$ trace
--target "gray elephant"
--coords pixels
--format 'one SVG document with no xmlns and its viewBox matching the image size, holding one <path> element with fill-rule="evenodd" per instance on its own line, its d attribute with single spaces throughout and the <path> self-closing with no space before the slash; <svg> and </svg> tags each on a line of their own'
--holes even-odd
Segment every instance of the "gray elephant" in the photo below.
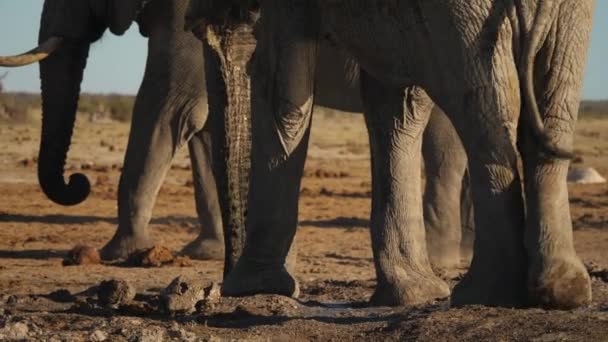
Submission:
<svg viewBox="0 0 608 342">
<path fill-rule="evenodd" d="M 197 239 L 184 248 L 183 253 L 202 259 L 223 258 L 221 217 L 214 179 L 210 166 L 211 129 L 200 129 L 206 124 L 207 112 L 206 88 L 203 79 L 202 47 L 191 34 L 181 30 L 185 1 L 155 1 L 142 8 L 138 18 L 141 33 L 149 38 L 149 53 L 145 76 L 137 99 L 124 169 L 119 188 L 119 226 L 114 238 L 101 250 L 102 258 L 111 260 L 125 257 L 134 250 L 150 246 L 152 242 L 146 229 L 157 193 L 169 165 L 177 148 L 187 140 L 192 162 L 198 215 L 203 229 Z M 437 248 L 431 248 L 432 264 L 445 268 L 457 263 L 460 257 L 449 243 L 458 244 L 460 240 L 459 201 L 461 180 L 466 162 L 464 151 L 449 122 L 440 111 L 430 120 L 423 149 L 428 171 L 434 176 L 427 179 L 427 194 L 431 194 L 425 204 L 430 213 L 426 225 L 432 234 L 427 235 L 431 242 L 438 241 Z M 319 87 L 317 100 L 320 105 L 346 111 L 363 112 L 358 89 L 358 81 L 352 71 L 340 68 L 347 58 L 325 44 L 319 56 L 317 76 Z M 56 7 L 46 7 L 42 18 L 43 24 L 51 22 L 50 15 L 57 16 Z M 30 63 L 42 59 L 25 55 L 11 61 L 18 64 Z M 43 73 L 43 79 L 54 85 L 56 75 Z M 441 150 L 450 147 L 449 159 L 442 155 Z M 59 69 L 52 63 L 43 70 Z M 8 65 L 10 59 L 0 59 L 0 64 Z M 89 20 L 96 18 L 95 13 L 87 13 Z M 106 18 L 99 31 L 109 24 Z M 446 193 L 438 194 L 434 189 L 442 189 Z M 49 60 L 55 64 L 62 59 Z M 93 12 L 93 7 L 82 7 Z M 51 199 L 57 199 L 50 192 Z M 61 50 L 59 43 L 55 47 Z"/>
<path fill-rule="evenodd" d="M 129 253 L 153 245 L 147 229 L 155 199 L 177 149 L 187 142 L 192 162 L 196 207 L 202 229 L 198 238 L 184 248 L 183 252 L 193 257 L 205 259 L 220 259 L 224 257 L 222 222 L 216 185 L 211 168 L 212 162 L 210 126 L 207 122 L 208 111 L 202 45 L 191 33 L 183 30 L 187 0 L 167 1 L 154 1 L 140 8 L 139 1 L 121 1 L 116 3 L 109 1 L 45 1 L 41 21 L 40 37 L 41 47 L 37 51 L 14 58 L 2 58 L 0 64 L 17 66 L 40 60 L 43 106 L 43 127 L 39 161 L 39 178 L 42 189 L 49 198 L 58 204 L 71 205 L 80 203 L 89 193 L 88 179 L 82 174 L 72 175 L 67 186 L 63 181 L 63 167 L 70 141 L 79 93 L 79 88 L 90 44 L 100 38 L 107 27 L 119 35 L 126 30 L 137 14 L 141 34 L 148 37 L 149 50 L 144 78 L 137 96 L 118 194 L 118 229 L 112 240 L 101 249 L 102 258 L 111 260 L 126 257 Z"/>
<path fill-rule="evenodd" d="M 426 253 L 419 179 L 421 135 L 434 100 L 451 118 L 467 152 L 475 219 L 474 254 L 470 270 L 452 292 L 452 305 L 480 304 L 505 306 L 540 305 L 555 308 L 570 308 L 586 304 L 591 300 L 590 278 L 573 247 L 566 178 L 581 84 L 594 6 L 593 0 L 521 1 L 460 0 L 456 1 L 262 0 L 257 31 L 258 45 L 252 65 L 252 169 L 246 243 L 242 257 L 224 282 L 224 295 L 248 295 L 258 293 L 297 294 L 297 281 L 282 267 L 297 226 L 298 191 L 307 147 L 315 90 L 314 73 L 319 39 L 326 36 L 344 48 L 361 66 L 361 88 L 372 153 L 372 243 L 378 284 L 371 300 L 373 304 L 392 305 L 423 303 L 450 294 L 447 284 L 433 274 Z M 523 157 L 524 195 L 517 165 L 520 150 Z M 198 0 L 193 0 L 189 18 L 197 18 Z M 235 7 L 247 1 L 233 0 Z"/>
<path fill-rule="evenodd" d="M 472 255 L 472 243 L 474 238 L 473 211 L 468 180 L 466 152 L 450 120 L 439 107 L 434 106 L 422 139 L 422 154 L 426 179 L 423 202 L 424 214 L 424 222 L 429 260 L 435 269 L 449 270 L 470 262 Z M 323 106 L 350 112 L 364 112 L 360 94 L 359 68 L 345 53 L 325 42 L 321 42 L 319 47 L 316 76 L 315 102 Z"/>
</svg>

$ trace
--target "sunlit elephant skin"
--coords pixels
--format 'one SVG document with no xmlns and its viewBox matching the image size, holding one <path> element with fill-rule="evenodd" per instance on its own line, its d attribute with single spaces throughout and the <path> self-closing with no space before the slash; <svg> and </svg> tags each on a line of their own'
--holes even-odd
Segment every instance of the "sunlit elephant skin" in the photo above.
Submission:
<svg viewBox="0 0 608 342">
<path fill-rule="evenodd" d="M 252 175 L 246 245 L 241 259 L 224 283 L 224 294 L 234 295 L 261 293 L 295 294 L 298 282 L 282 267 L 297 226 L 298 191 L 307 148 L 315 85 L 314 74 L 319 39 L 326 36 L 347 51 L 361 66 L 362 94 L 372 153 L 372 243 L 378 283 L 371 303 L 379 305 L 421 304 L 449 294 L 447 285 L 433 274 L 427 257 L 419 182 L 421 136 L 433 101 L 447 112 L 467 151 L 475 219 L 474 254 L 470 270 L 452 292 L 452 305 L 479 304 L 497 306 L 541 305 L 551 308 L 572 308 L 590 303 L 590 278 L 573 248 L 571 219 L 569 215 L 566 176 L 572 141 L 594 4 L 593 0 L 521 1 L 378 1 L 332 0 L 313 2 L 297 0 L 261 0 L 261 18 L 256 29 L 258 45 L 252 65 Z M 518 164 L 519 149 L 524 161 L 526 216 Z M 269 197 L 267 189 L 275 189 Z"/>
<path fill-rule="evenodd" d="M 435 105 L 423 135 L 422 152 L 426 180 L 423 201 L 425 230 L 430 262 L 435 269 L 443 271 L 457 270 L 470 262 L 472 256 L 473 226 L 472 206 L 468 181 L 466 152 L 450 120 L 439 107 Z M 359 68 L 345 53 L 325 42 L 320 43 L 317 64 L 315 102 L 322 106 L 349 112 L 363 112 L 360 93 Z"/>
</svg>

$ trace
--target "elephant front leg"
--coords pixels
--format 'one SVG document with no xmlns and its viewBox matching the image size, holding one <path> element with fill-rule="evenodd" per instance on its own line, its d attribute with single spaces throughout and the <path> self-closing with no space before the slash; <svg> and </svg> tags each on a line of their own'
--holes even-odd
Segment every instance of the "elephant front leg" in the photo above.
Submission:
<svg viewBox="0 0 608 342">
<path fill-rule="evenodd" d="M 301 2 L 300 6 L 293 6 L 290 1 L 262 2 L 262 15 L 258 30 L 258 46 L 252 63 L 252 168 L 249 199 L 246 244 L 241 257 L 233 271 L 226 276 L 222 293 L 227 296 L 240 296 L 264 293 L 297 296 L 299 292 L 297 283 L 284 265 L 297 228 L 299 192 L 308 143 L 313 104 L 314 77 L 317 46 L 315 29 L 308 25 L 314 5 L 310 2 Z"/>
<path fill-rule="evenodd" d="M 402 89 L 389 87 L 373 79 L 363 71 L 361 81 L 367 128 L 369 132 L 372 160 L 372 198 L 371 235 L 377 279 L 377 285 L 371 300 L 372 305 L 411 305 L 424 303 L 449 296 L 449 287 L 445 282 L 433 274 L 427 255 L 423 217 L 420 171 L 421 167 L 421 149 L 422 133 L 430 114 L 432 103 L 421 88 Z"/>
<path fill-rule="evenodd" d="M 424 133 L 422 152 L 425 164 L 426 181 L 423 204 L 427 245 L 429 258 L 434 268 L 444 270 L 449 270 L 459 267 L 463 261 L 461 253 L 461 244 L 464 228 L 464 222 L 461 218 L 461 206 L 467 203 L 461 203 L 463 191 L 469 190 L 463 188 L 467 164 L 466 152 L 450 120 L 437 106 L 431 115 Z"/>
<path fill-rule="evenodd" d="M 114 236 L 99 252 L 103 260 L 113 260 L 126 258 L 129 254 L 137 250 L 151 247 L 153 245 L 147 228 L 158 192 L 169 168 L 175 151 L 174 140 L 170 128 L 155 123 L 155 114 L 148 122 L 146 116 L 140 118 L 139 110 L 136 107 L 118 190 L 118 228 Z"/>
<path fill-rule="evenodd" d="M 222 227 L 222 219 L 217 189 L 212 168 L 212 151 L 211 132 L 205 129 L 195 134 L 190 140 L 188 144 L 193 174 L 196 207 L 199 220 L 201 226 L 199 235 L 196 239 L 185 246 L 181 253 L 196 259 L 207 260 L 220 260 L 224 258 L 224 243 Z"/>
</svg>

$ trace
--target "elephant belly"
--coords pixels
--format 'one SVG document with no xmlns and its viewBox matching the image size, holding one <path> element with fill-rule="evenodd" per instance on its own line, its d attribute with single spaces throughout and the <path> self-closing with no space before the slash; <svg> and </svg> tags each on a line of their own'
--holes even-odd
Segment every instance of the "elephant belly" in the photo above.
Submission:
<svg viewBox="0 0 608 342">
<path fill-rule="evenodd" d="M 389 0 L 363 1 L 351 0 L 330 2 L 322 8 L 324 28 L 335 41 L 352 55 L 366 71 L 378 79 L 400 86 L 411 85 L 424 78 L 426 73 L 431 70 L 427 52 L 432 49 L 432 41 L 428 30 L 427 19 L 417 1 Z"/>
<path fill-rule="evenodd" d="M 474 88 L 480 85 L 468 81 L 469 76 L 465 70 L 475 70 L 473 63 L 490 61 L 498 54 L 512 56 L 511 45 L 510 31 L 505 29 L 509 24 L 506 7 L 503 3 L 484 0 L 366 0 L 338 0 L 326 2 L 322 7 L 324 29 L 350 54 L 355 58 L 366 71 L 378 79 L 399 86 L 419 85 L 432 92 L 444 91 L 438 88 L 450 83 L 456 83 Z M 488 52 L 485 56 L 479 54 Z"/>
</svg>

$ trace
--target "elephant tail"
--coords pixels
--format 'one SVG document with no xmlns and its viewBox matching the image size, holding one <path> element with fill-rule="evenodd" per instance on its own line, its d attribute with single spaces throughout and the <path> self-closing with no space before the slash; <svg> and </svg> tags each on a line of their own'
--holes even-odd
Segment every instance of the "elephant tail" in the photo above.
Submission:
<svg viewBox="0 0 608 342">
<path fill-rule="evenodd" d="M 524 40 L 522 55 L 522 62 L 520 70 L 520 79 L 522 91 L 522 98 L 526 108 L 525 113 L 528 124 L 531 128 L 534 137 L 548 155 L 562 159 L 573 159 L 573 152 L 558 145 L 546 132 L 544 122 L 543 116 L 540 112 L 535 90 L 534 77 L 534 67 L 536 55 L 541 48 L 545 38 L 550 30 L 555 11 L 559 8 L 561 1 L 549 0 L 539 0 L 534 18 L 528 35 Z M 521 11 L 524 7 L 520 2 L 518 6 Z M 520 15 L 520 20 L 525 20 L 525 16 Z"/>
</svg>

